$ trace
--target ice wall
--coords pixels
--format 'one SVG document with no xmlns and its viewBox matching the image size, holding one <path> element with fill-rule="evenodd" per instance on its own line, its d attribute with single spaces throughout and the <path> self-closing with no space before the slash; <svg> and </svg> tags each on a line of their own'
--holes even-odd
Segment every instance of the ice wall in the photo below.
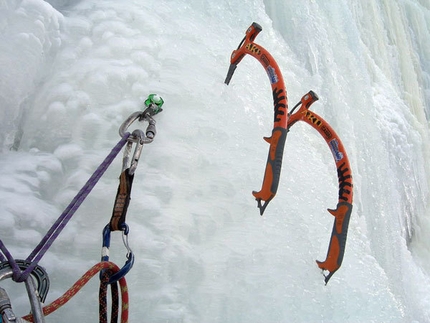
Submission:
<svg viewBox="0 0 430 323">
<path fill-rule="evenodd" d="M 379 1 L 370 6 L 358 1 L 327 2 L 229 1 L 51 1 L 52 7 L 42 0 L 1 2 L 2 35 L 9 50 L 0 52 L 1 68 L 9 74 L 0 88 L 0 97 L 11 102 L 2 106 L 1 128 L 3 153 L 0 157 L 0 186 L 1 238 L 17 258 L 25 258 L 118 140 L 118 128 L 129 114 L 140 109 L 147 93 L 158 92 L 166 101 L 163 113 L 157 116 L 157 140 L 145 147 L 136 175 L 129 214 L 130 242 L 137 260 L 129 275 L 131 321 L 173 322 L 428 322 L 429 250 L 426 244 L 430 232 L 428 222 L 428 127 L 424 112 L 428 107 L 428 53 L 426 42 L 429 5 L 415 1 Z M 282 67 L 291 105 L 312 88 L 321 98 L 312 108 L 332 125 L 342 139 L 352 164 L 355 187 L 355 202 L 343 265 L 326 287 L 314 260 L 325 258 L 333 219 L 325 209 L 334 207 L 337 200 L 337 179 L 330 151 L 323 140 L 306 125 L 298 124 L 289 132 L 278 194 L 261 218 L 250 191 L 260 189 L 268 147 L 261 137 L 269 135 L 273 117 L 270 86 L 263 68 L 249 56 L 242 61 L 229 87 L 223 84 L 231 54 L 253 20 L 264 27 L 256 42 L 268 49 Z M 116 160 L 42 261 L 53 282 L 48 302 L 58 296 L 100 258 L 101 231 L 110 218 L 122 160 Z M 58 321 L 97 321 L 97 280 L 85 288 L 74 301 L 47 320 Z M 125 260 L 121 237 L 113 237 L 111 259 L 121 265 Z M 19 289 L 13 294 L 18 313 L 25 314 L 27 298 Z M 17 39 L 32 32 L 39 41 L 25 43 Z"/>
<path fill-rule="evenodd" d="M 414 276 L 409 260 L 399 266 L 392 265 L 395 260 L 408 258 L 411 250 L 413 254 L 424 253 L 423 258 L 428 259 L 425 234 L 428 229 L 428 196 L 429 170 L 427 165 L 429 146 L 427 115 L 429 110 L 428 89 L 428 43 L 423 38 L 429 35 L 429 15 L 428 4 L 412 1 L 400 1 L 364 3 L 360 1 L 349 1 L 338 4 L 310 2 L 295 4 L 287 2 L 266 1 L 266 10 L 273 21 L 274 28 L 279 31 L 297 58 L 310 74 L 312 80 L 324 100 L 324 116 L 328 118 L 345 139 L 354 159 L 353 163 L 357 173 L 355 196 L 358 201 L 357 215 L 365 218 L 368 237 L 372 252 L 392 282 L 392 290 L 401 295 L 414 284 L 421 285 L 421 277 L 415 283 L 404 276 Z M 413 307 L 421 302 L 408 296 L 403 301 Z"/>
<path fill-rule="evenodd" d="M 2 121 L 0 133 L 0 144 L 2 149 L 17 148 L 23 131 L 22 126 L 24 116 L 31 108 L 32 97 L 37 90 L 39 84 L 44 78 L 52 60 L 61 43 L 60 26 L 63 16 L 44 1 L 14 1 L 4 0 L 0 5 L 0 22 L 1 40 L 0 44 L 2 73 L 0 103 L 0 117 Z"/>
</svg>

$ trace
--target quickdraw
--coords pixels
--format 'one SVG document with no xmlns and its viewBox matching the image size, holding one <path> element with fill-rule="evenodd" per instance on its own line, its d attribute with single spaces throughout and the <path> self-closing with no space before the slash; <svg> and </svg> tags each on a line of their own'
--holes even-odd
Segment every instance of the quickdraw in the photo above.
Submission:
<svg viewBox="0 0 430 323">
<path fill-rule="evenodd" d="M 225 82 L 228 85 L 239 62 L 248 54 L 257 59 L 264 67 L 269 77 L 273 92 L 274 112 L 274 124 L 271 137 L 265 139 L 270 145 L 261 192 L 252 192 L 257 201 L 261 216 L 275 195 L 279 184 L 284 147 L 287 133 L 296 122 L 303 121 L 312 126 L 324 138 L 332 152 L 336 164 L 339 184 L 339 197 L 336 209 L 327 209 L 335 218 L 326 259 L 325 261 L 317 261 L 317 265 L 324 271 L 330 272 L 325 277 L 325 284 L 341 266 L 344 254 L 350 217 L 352 211 L 353 189 L 352 173 L 346 152 L 340 139 L 334 130 L 325 120 L 309 109 L 312 103 L 318 100 L 318 96 L 312 91 L 303 96 L 300 102 L 288 114 L 287 94 L 280 69 L 271 55 L 262 47 L 253 42 L 262 29 L 255 21 L 246 31 L 246 35 L 239 45 L 238 49 L 233 51 L 230 60 L 230 65 Z M 299 111 L 293 113 L 300 104 Z"/>
<path fill-rule="evenodd" d="M 134 176 L 142 151 L 144 144 L 148 144 L 152 142 L 156 134 L 156 121 L 151 117 L 155 114 L 153 108 L 149 107 L 143 112 L 136 112 L 130 115 L 124 122 L 119 129 L 119 133 L 122 138 L 125 135 L 126 131 L 135 120 L 142 121 L 147 121 L 148 125 L 145 133 L 139 129 L 134 130 L 128 139 L 124 152 L 122 171 L 120 177 L 120 181 L 110 223 L 110 227 L 111 231 L 123 230 L 123 226 L 125 223 L 125 219 L 131 196 L 131 192 Z M 133 145 L 135 145 L 135 149 L 132 158 L 130 158 Z M 161 110 L 156 113 L 162 112 Z"/>
<path fill-rule="evenodd" d="M 137 121 L 147 121 L 148 125 L 145 132 L 139 129 L 134 130 L 128 138 L 124 151 L 122 170 L 119 178 L 120 180 L 110 222 L 103 230 L 103 240 L 101 261 L 109 261 L 109 252 L 111 231 L 122 231 L 124 244 L 127 250 L 127 259 L 124 266 L 115 274 L 109 278 L 108 283 L 110 284 L 114 283 L 127 274 L 134 264 L 134 256 L 128 243 L 129 228 L 125 221 L 127 212 L 131 197 L 131 192 L 134 176 L 142 151 L 144 144 L 148 144 L 152 142 L 156 134 L 156 121 L 151 117 L 162 111 L 161 106 L 163 102 L 157 106 L 151 102 L 144 112 L 137 111 L 130 115 L 124 122 L 119 129 L 119 134 L 122 138 L 133 122 Z M 130 158 L 133 145 L 135 145 L 135 149 L 132 158 Z M 101 271 L 101 277 L 105 274 Z"/>
<path fill-rule="evenodd" d="M 128 243 L 129 228 L 126 222 L 126 216 L 131 197 L 131 190 L 135 172 L 143 149 L 143 145 L 151 143 L 156 135 L 156 122 L 152 117 L 162 111 L 161 107 L 164 102 L 158 95 L 151 94 L 145 102 L 147 108 L 142 112 L 138 111 L 130 115 L 124 122 L 119 129 L 119 136 L 124 137 L 128 128 L 136 121 L 147 121 L 148 125 L 145 132 L 139 129 L 134 130 L 128 138 L 124 151 L 122 170 L 119 178 L 120 180 L 114 204 L 110 223 L 105 226 L 102 234 L 103 240 L 101 262 L 109 262 L 109 253 L 111 234 L 112 231 L 122 231 L 123 243 L 127 250 L 126 261 L 123 267 L 114 273 L 110 270 L 101 270 L 100 275 L 100 305 L 99 309 L 100 315 L 100 323 L 107 323 L 106 300 L 106 296 L 108 284 L 111 288 L 112 296 L 112 308 L 111 321 L 116 323 L 117 319 L 116 310 L 118 302 L 117 282 L 125 277 L 134 265 L 134 255 Z M 130 158 L 133 145 L 135 145 L 135 149 L 132 157 Z"/>
</svg>

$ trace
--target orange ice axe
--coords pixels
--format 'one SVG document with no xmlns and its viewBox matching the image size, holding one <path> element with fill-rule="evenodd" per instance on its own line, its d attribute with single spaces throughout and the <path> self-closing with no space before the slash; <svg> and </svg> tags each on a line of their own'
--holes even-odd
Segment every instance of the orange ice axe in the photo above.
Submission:
<svg viewBox="0 0 430 323">
<path fill-rule="evenodd" d="M 252 56 L 258 60 L 264 68 L 269 78 L 272 90 L 274 110 L 274 123 L 271 136 L 263 138 L 270 144 L 262 187 L 260 191 L 251 192 L 257 201 L 260 212 L 262 216 L 268 204 L 275 196 L 278 188 L 281 172 L 283 153 L 287 134 L 288 106 L 287 93 L 282 74 L 276 62 L 267 50 L 254 42 L 255 38 L 262 30 L 261 26 L 254 22 L 247 30 L 245 36 L 239 45 L 237 49 L 232 52 L 230 60 L 230 65 L 225 82 L 228 85 L 240 61 L 248 54 Z"/>
<path fill-rule="evenodd" d="M 336 165 L 339 189 L 337 206 L 335 210 L 327 209 L 334 217 L 334 222 L 329 247 L 325 261 L 317 261 L 318 267 L 325 271 L 329 271 L 325 278 L 326 285 L 332 276 L 340 267 L 342 263 L 344 255 L 346 243 L 349 221 L 352 210 L 353 192 L 353 180 L 350 165 L 346 151 L 340 139 L 332 127 L 320 116 L 309 110 L 310 105 L 319 99 L 318 97 L 312 90 L 302 97 L 301 101 L 290 111 L 287 130 L 298 121 L 304 121 L 314 128 L 324 139 L 328 145 L 332 153 Z M 297 112 L 293 114 L 294 110 L 300 105 Z"/>
<path fill-rule="evenodd" d="M 253 192 L 253 196 L 256 198 L 261 216 L 268 204 L 275 197 L 279 184 L 284 148 L 288 131 L 297 121 L 304 121 L 313 127 L 325 140 L 333 154 L 337 170 L 339 189 L 339 196 L 336 209 L 328 211 L 335 217 L 329 247 L 325 261 L 317 261 L 317 266 L 328 273 L 325 277 L 326 285 L 332 276 L 341 266 L 344 255 L 349 222 L 352 210 L 353 189 L 352 174 L 348 158 L 342 142 L 334 130 L 325 120 L 315 113 L 308 109 L 313 103 L 318 100 L 318 96 L 312 91 L 303 96 L 300 102 L 288 114 L 288 107 L 287 94 L 282 75 L 277 64 L 271 55 L 262 47 L 254 43 L 255 38 L 262 29 L 259 24 L 253 23 L 247 30 L 244 38 L 239 45 L 237 49 L 233 51 L 230 60 L 230 65 L 225 82 L 228 85 L 240 61 L 248 54 L 257 59 L 265 69 L 269 77 L 272 89 L 274 109 L 274 123 L 271 137 L 265 139 L 270 145 L 262 187 L 259 192 Z M 293 113 L 299 107 L 298 112 Z"/>
</svg>

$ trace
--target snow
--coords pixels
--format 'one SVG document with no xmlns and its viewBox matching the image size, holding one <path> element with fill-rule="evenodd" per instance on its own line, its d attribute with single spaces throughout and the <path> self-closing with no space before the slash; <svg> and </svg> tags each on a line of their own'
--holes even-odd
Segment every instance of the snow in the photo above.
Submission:
<svg viewBox="0 0 430 323">
<path fill-rule="evenodd" d="M 132 198 L 127 217 L 130 245 L 137 259 L 128 276 L 131 322 L 430 322 L 429 173 L 429 131 L 427 117 L 430 112 L 429 4 L 418 0 L 372 1 L 343 0 L 339 2 L 254 0 L 230 1 L 200 1 L 4 0 L 0 2 L 0 63 L 2 74 L 0 85 L 0 195 L 1 239 L 16 258 L 25 259 L 120 138 L 117 129 L 130 114 L 141 109 L 147 94 L 158 93 L 165 100 L 164 111 L 157 116 L 157 135 L 153 143 L 145 145 L 134 180 Z M 314 260 L 325 258 L 333 219 L 326 209 L 337 206 L 337 178 L 331 154 L 323 139 L 307 125 L 297 123 L 288 134 L 279 190 L 261 218 L 251 192 L 260 188 L 269 145 L 261 137 L 270 135 L 273 117 L 270 87 L 265 72 L 253 57 L 244 57 L 228 87 L 224 83 L 230 56 L 254 20 L 264 28 L 256 40 L 274 56 L 283 71 L 291 107 L 311 89 L 321 98 L 311 108 L 330 123 L 342 140 L 350 159 L 354 181 L 354 203 L 344 261 L 327 286 Z M 52 283 L 47 304 L 66 291 L 85 271 L 100 260 L 103 228 L 110 220 L 122 162 L 118 156 L 40 263 L 48 272 Z M 96 321 L 98 316 L 97 277 L 63 308 L 47 317 L 47 322 Z M 9 279 L 0 283 L 10 294 L 15 312 L 20 316 L 29 312 L 25 290 Z M 121 234 L 112 234 L 110 259 L 121 266 L 126 259 Z"/>
</svg>

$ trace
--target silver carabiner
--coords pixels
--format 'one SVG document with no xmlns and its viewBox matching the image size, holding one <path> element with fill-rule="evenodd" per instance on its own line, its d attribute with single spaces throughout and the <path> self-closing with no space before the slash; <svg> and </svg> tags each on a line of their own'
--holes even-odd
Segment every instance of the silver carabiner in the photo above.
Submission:
<svg viewBox="0 0 430 323">
<path fill-rule="evenodd" d="M 145 136 L 141 130 L 139 129 L 135 129 L 132 134 L 131 137 L 136 138 L 135 147 L 136 145 L 134 152 L 130 165 L 129 170 L 129 175 L 133 175 L 137 167 L 143 148 L 144 140 Z M 123 171 L 128 168 L 129 160 L 129 155 L 128 155 L 124 157 L 123 162 Z M 129 141 L 126 146 L 129 147 L 130 144 L 133 145 L 133 142 Z M 128 149 L 128 153 L 132 152 L 131 151 L 131 146 L 130 149 Z"/>
<path fill-rule="evenodd" d="M 41 300 L 40 300 L 37 289 L 32 276 L 30 274 L 25 281 L 26 288 L 30 303 L 31 307 L 31 311 L 33 315 L 33 319 L 35 323 L 45 323 L 45 320 L 42 308 Z M 0 296 L 1 310 L 0 317 L 4 323 L 22 323 L 27 322 L 16 316 L 13 312 L 9 297 L 4 289 L 0 287 Z M 1 280 L 13 277 L 13 269 L 9 267 L 5 267 L 0 270 L 0 280 Z"/>
<path fill-rule="evenodd" d="M 119 129 L 119 136 L 124 137 L 126 131 L 134 121 L 146 121 L 150 124 L 147 127 L 145 134 L 141 129 L 135 129 L 129 137 L 127 144 L 124 151 L 123 164 L 122 172 L 128 168 L 129 168 L 129 174 L 133 175 L 137 167 L 138 162 L 144 145 L 152 142 L 156 134 L 155 121 L 149 114 L 143 112 L 137 111 L 130 115 L 123 123 Z M 133 144 L 136 145 L 134 153 L 130 162 L 130 157 Z"/>
<path fill-rule="evenodd" d="M 144 134 L 143 138 L 138 138 L 132 135 L 130 136 L 129 140 L 134 141 L 141 139 L 143 139 L 143 144 L 147 144 L 152 142 L 156 134 L 156 127 L 155 129 L 156 122 L 148 113 L 144 114 L 144 112 L 137 111 L 130 115 L 122 124 L 119 129 L 119 136 L 124 137 L 126 131 L 130 126 L 133 122 L 139 119 L 138 121 L 147 121 L 149 124 Z"/>
</svg>

